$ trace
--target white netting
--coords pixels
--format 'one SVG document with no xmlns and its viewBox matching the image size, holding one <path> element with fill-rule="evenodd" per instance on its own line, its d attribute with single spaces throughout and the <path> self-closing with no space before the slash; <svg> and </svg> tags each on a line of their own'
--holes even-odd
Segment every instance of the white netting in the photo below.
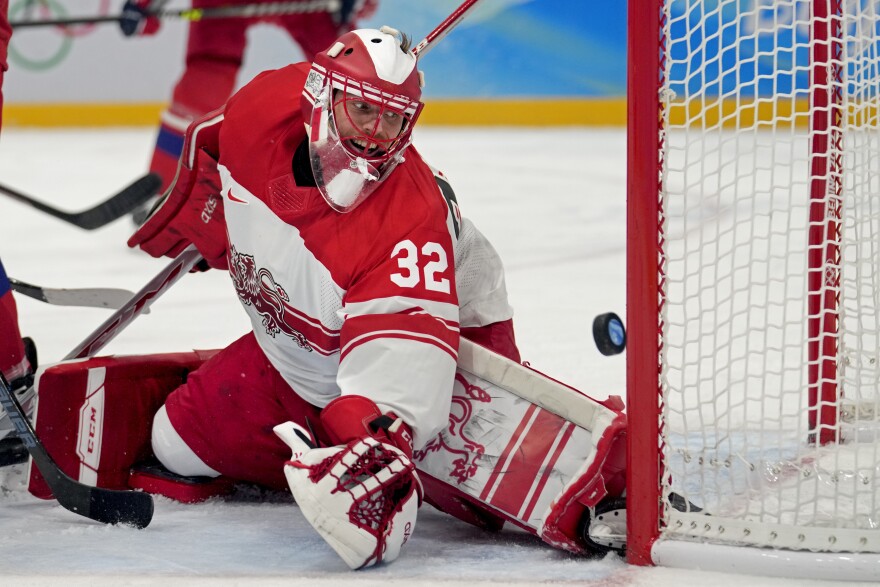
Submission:
<svg viewBox="0 0 880 587">
<path fill-rule="evenodd" d="M 880 434 L 876 435 L 880 378 L 880 144 L 880 1 L 859 0 L 824 3 L 831 17 L 814 21 L 812 2 L 788 0 L 668 0 L 665 25 L 663 175 L 665 286 L 662 368 L 664 465 L 671 481 L 663 493 L 676 492 L 711 513 L 712 521 L 701 525 L 667 507 L 663 531 L 698 538 L 798 548 L 880 552 Z M 817 406 L 810 402 L 809 295 L 837 300 L 815 315 L 840 326 L 817 337 L 817 345 L 836 341 L 832 401 Z M 830 81 L 818 84 L 811 71 L 817 60 L 809 39 L 824 27 L 838 37 L 824 66 Z M 807 417 L 821 407 L 839 417 L 823 421 L 831 440 L 818 446 Z M 822 186 L 818 225 L 826 239 L 811 242 L 811 198 L 817 183 Z M 835 121 L 838 126 L 812 133 L 821 114 Z M 808 257 L 812 249 L 825 261 L 811 267 Z M 810 285 L 809 273 L 820 274 L 820 285 Z M 828 139 L 826 148 L 817 148 L 817 136 Z"/>
</svg>

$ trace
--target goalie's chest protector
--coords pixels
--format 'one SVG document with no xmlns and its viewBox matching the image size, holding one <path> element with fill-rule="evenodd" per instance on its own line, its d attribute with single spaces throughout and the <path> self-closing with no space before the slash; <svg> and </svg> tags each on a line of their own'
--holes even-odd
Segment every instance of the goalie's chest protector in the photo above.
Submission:
<svg viewBox="0 0 880 587">
<path fill-rule="evenodd" d="M 419 365 L 438 353 L 454 363 L 458 338 L 458 310 L 454 279 L 453 237 L 447 224 L 448 209 L 430 170 L 414 150 L 367 200 L 347 215 L 333 211 L 315 188 L 296 187 L 292 172 L 293 154 L 306 135 L 297 100 L 306 72 L 295 65 L 255 81 L 228 104 L 220 136 L 220 171 L 229 242 L 230 276 L 253 325 L 254 332 L 266 355 L 296 392 L 320 407 L 341 393 L 336 379 L 340 364 L 353 349 L 375 348 L 377 354 L 394 347 L 401 364 L 407 363 L 407 351 Z M 417 255 L 427 246 L 436 270 L 425 280 L 413 254 Z M 400 340 L 420 338 L 427 345 L 401 345 Z M 395 331 L 398 342 L 375 343 Z M 415 308 L 428 319 L 414 319 Z"/>
</svg>

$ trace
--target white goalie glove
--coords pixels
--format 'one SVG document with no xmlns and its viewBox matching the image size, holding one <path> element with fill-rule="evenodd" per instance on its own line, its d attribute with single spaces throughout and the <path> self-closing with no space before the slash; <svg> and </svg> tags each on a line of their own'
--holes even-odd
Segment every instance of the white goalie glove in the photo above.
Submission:
<svg viewBox="0 0 880 587">
<path fill-rule="evenodd" d="M 397 557 L 414 530 L 418 508 L 422 499 L 422 489 L 413 463 L 400 449 L 368 436 L 353 440 L 345 445 L 315 449 L 308 431 L 292 421 L 274 427 L 274 431 L 294 452 L 285 466 L 285 474 L 294 497 L 307 520 L 352 569 L 365 568 L 384 561 L 391 562 Z"/>
</svg>

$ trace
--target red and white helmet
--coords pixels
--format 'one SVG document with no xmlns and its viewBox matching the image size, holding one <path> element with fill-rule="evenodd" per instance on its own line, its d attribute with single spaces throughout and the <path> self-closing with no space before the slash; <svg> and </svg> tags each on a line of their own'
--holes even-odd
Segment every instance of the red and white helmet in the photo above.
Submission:
<svg viewBox="0 0 880 587">
<path fill-rule="evenodd" d="M 360 29 L 344 34 L 328 49 L 315 56 L 302 93 L 301 105 L 309 136 L 310 157 L 317 185 L 330 207 L 341 212 L 348 212 L 365 199 L 403 159 L 403 153 L 411 142 L 412 129 L 423 106 L 420 100 L 423 83 L 414 53 L 401 49 L 400 32 L 387 27 L 380 29 Z"/>
</svg>

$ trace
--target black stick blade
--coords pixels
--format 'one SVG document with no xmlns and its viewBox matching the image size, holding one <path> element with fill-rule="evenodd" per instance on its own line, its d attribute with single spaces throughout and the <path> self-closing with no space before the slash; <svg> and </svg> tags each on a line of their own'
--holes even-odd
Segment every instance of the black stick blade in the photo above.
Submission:
<svg viewBox="0 0 880 587">
<path fill-rule="evenodd" d="M 89 486 L 75 480 L 62 471 L 46 450 L 26 416 L 14 393 L 10 388 L 4 377 L 0 373 L 0 403 L 10 417 L 17 433 L 59 504 L 67 510 L 99 522 L 110 524 L 127 524 L 139 528 L 144 528 L 150 523 L 153 513 L 152 497 L 148 494 L 129 490 L 114 490 Z"/>
<path fill-rule="evenodd" d="M 109 524 L 121 524 L 130 525 L 140 529 L 146 528 L 150 524 L 154 511 L 154 503 L 150 494 L 128 490 L 109 490 L 105 489 L 98 493 L 91 493 L 89 517 L 94 520 Z"/>
<path fill-rule="evenodd" d="M 0 193 L 22 203 L 32 207 L 56 218 L 86 230 L 92 230 L 103 226 L 129 213 L 155 195 L 161 187 L 161 179 L 155 174 L 150 173 L 140 178 L 113 196 L 89 209 L 78 212 L 68 212 L 42 202 L 0 183 Z"/>
<path fill-rule="evenodd" d="M 116 490 L 93 487 L 79 483 L 62 472 L 50 458 L 47 462 L 48 454 L 36 454 L 32 452 L 35 462 L 59 504 L 66 509 L 96 521 L 108 524 L 123 524 L 141 528 L 147 527 L 152 519 L 154 509 L 152 497 L 148 494 L 129 490 Z"/>
<path fill-rule="evenodd" d="M 72 222 L 83 229 L 92 230 L 103 226 L 117 219 L 130 213 L 136 208 L 157 194 L 161 186 L 162 181 L 158 175 L 151 173 L 138 179 L 118 193 L 102 203 L 90 209 L 71 215 Z"/>
</svg>

